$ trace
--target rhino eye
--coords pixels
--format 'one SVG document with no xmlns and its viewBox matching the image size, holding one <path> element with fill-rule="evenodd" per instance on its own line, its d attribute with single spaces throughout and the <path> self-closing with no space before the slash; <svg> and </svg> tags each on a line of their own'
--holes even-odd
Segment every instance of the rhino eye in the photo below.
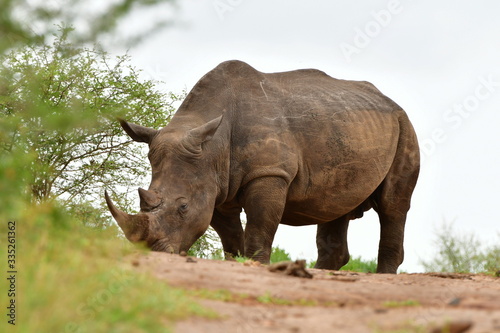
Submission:
<svg viewBox="0 0 500 333">
<path fill-rule="evenodd" d="M 183 212 L 187 211 L 188 207 L 188 204 L 184 203 L 185 204 L 181 204 L 179 207 L 179 211 L 182 213 L 185 213 Z"/>
</svg>

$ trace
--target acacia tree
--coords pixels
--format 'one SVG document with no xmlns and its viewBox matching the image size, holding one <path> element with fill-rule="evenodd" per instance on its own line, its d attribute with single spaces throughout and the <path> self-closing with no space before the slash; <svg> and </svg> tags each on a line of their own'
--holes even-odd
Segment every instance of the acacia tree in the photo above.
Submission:
<svg viewBox="0 0 500 333">
<path fill-rule="evenodd" d="M 107 37 L 107 43 L 118 42 L 118 45 L 131 44 L 139 41 L 143 38 L 161 30 L 161 28 L 172 24 L 176 0 L 118 0 L 105 2 L 101 1 L 63 0 L 0 0 L 1 15 L 0 16 L 0 53 L 15 46 L 36 43 L 43 43 L 57 31 L 56 25 L 63 23 L 68 26 L 75 26 L 79 28 L 72 36 L 72 42 L 82 44 L 102 40 Z M 160 12 L 164 15 L 148 15 L 148 19 L 143 21 L 140 27 L 135 29 L 132 35 L 127 38 L 120 36 L 119 32 L 123 27 L 122 22 L 127 20 L 132 13 L 136 14 L 150 10 L 148 14 Z"/>
<path fill-rule="evenodd" d="M 174 110 L 174 103 L 183 98 L 184 94 L 163 93 L 157 90 L 154 82 L 150 80 L 140 81 L 140 71 L 131 66 L 127 55 L 111 58 L 103 51 L 95 47 L 91 49 L 75 47 L 67 41 L 71 29 L 62 29 L 52 45 L 30 46 L 10 53 L 0 61 L 0 115 L 0 127 L 4 128 L 0 137 L 0 149 L 6 154 L 18 149 L 32 157 L 26 168 L 30 169 L 29 190 L 32 201 L 57 200 L 76 212 L 86 215 L 93 211 L 95 218 L 91 221 L 103 221 L 101 211 L 96 204 L 102 202 L 103 188 L 119 186 L 122 194 L 115 198 L 126 209 L 133 209 L 127 193 L 145 183 L 149 173 L 144 147 L 134 143 L 123 132 L 115 117 L 119 117 L 154 128 L 165 126 Z"/>
</svg>

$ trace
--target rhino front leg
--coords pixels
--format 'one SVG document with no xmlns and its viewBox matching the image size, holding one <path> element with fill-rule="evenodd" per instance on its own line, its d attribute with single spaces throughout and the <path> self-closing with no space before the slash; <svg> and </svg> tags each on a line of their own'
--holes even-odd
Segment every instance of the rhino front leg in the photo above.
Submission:
<svg viewBox="0 0 500 333">
<path fill-rule="evenodd" d="M 338 270 L 348 262 L 350 257 L 349 254 L 347 240 L 347 234 L 349 223 L 347 216 L 342 217 L 327 223 L 319 224 L 317 228 L 317 233 L 316 240 L 318 252 L 318 258 L 315 267 L 321 269 Z"/>
<path fill-rule="evenodd" d="M 230 207 L 232 208 L 219 207 L 214 210 L 214 213 L 212 218 L 211 225 L 220 237 L 223 247 L 226 260 L 234 260 L 234 257 L 243 255 L 244 251 L 244 232 L 241 223 L 240 215 L 241 211 L 241 207 Z"/>
<path fill-rule="evenodd" d="M 247 216 L 247 222 L 245 230 L 245 256 L 257 261 L 264 263 L 269 263 L 274 236 L 282 217 L 285 205 L 288 187 L 288 183 L 282 178 L 278 177 L 264 177 L 253 180 L 247 185 L 243 194 L 243 206 Z"/>
</svg>

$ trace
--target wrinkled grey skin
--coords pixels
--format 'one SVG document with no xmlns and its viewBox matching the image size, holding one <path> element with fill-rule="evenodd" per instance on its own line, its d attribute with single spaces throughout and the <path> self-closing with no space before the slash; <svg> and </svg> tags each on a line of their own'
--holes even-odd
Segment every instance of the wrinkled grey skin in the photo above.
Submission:
<svg viewBox="0 0 500 333">
<path fill-rule="evenodd" d="M 268 263 L 274 235 L 280 223 L 296 226 L 317 224 L 318 268 L 338 269 L 348 262 L 347 231 L 349 220 L 363 216 L 364 211 L 374 208 L 379 215 L 381 228 L 377 272 L 394 273 L 403 260 L 403 242 L 405 222 L 412 194 L 419 172 L 419 148 L 413 128 L 405 112 L 370 83 L 338 80 L 316 70 L 305 70 L 268 74 L 262 73 L 239 61 L 229 61 L 221 64 L 207 74 L 197 83 L 166 127 L 156 130 L 121 121 L 122 127 L 134 140 L 149 143 L 149 157 L 152 168 L 152 180 L 148 190 L 139 189 L 141 212 L 136 215 L 129 215 L 117 209 L 106 194 L 106 199 L 111 212 L 128 239 L 133 242 L 146 242 L 153 250 L 177 253 L 185 251 L 212 225 L 221 238 L 225 252 L 229 255 L 243 254 L 264 263 Z M 243 207 L 247 215 L 246 230 L 241 227 L 240 214 Z"/>
</svg>

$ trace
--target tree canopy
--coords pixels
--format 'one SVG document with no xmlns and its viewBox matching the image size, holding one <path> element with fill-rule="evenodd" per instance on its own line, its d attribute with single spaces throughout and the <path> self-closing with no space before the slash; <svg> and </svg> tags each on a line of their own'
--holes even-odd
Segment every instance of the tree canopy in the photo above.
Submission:
<svg viewBox="0 0 500 333">
<path fill-rule="evenodd" d="M 120 117 L 142 125 L 157 128 L 165 126 L 175 108 L 175 103 L 183 98 L 183 94 L 163 93 L 158 90 L 154 81 L 140 79 L 140 71 L 131 65 L 129 55 L 112 57 L 98 48 L 77 47 L 67 41 L 72 29 L 61 29 L 52 45 L 28 46 L 8 53 L 0 60 L 0 115 L 0 150 L 3 154 L 28 156 L 22 167 L 28 171 L 23 177 L 29 188 L 28 194 L 32 201 L 55 200 L 71 208 L 78 204 L 82 205 L 76 211 L 101 210 L 94 204 L 102 201 L 103 188 L 120 186 L 122 194 L 116 198 L 121 206 L 132 210 L 127 193 L 144 183 L 149 173 L 144 147 L 130 140 L 124 133 L 115 118 Z M 101 213 L 93 220 L 102 219 Z"/>
<path fill-rule="evenodd" d="M 0 7 L 2 11 L 0 18 L 0 53 L 17 46 L 38 43 L 45 43 L 47 39 L 57 32 L 57 25 L 72 26 L 77 28 L 72 36 L 72 42 L 76 44 L 92 43 L 98 40 L 107 39 L 107 44 L 117 41 L 121 45 L 131 45 L 173 23 L 173 16 L 176 0 L 118 0 L 105 2 L 99 1 L 64 0 L 64 2 L 56 0 L 0 0 Z M 132 13 L 136 15 L 146 11 L 148 19 L 142 21 L 141 28 L 128 31 L 126 39 L 120 32 L 124 27 L 123 22 L 129 20 Z"/>
</svg>

